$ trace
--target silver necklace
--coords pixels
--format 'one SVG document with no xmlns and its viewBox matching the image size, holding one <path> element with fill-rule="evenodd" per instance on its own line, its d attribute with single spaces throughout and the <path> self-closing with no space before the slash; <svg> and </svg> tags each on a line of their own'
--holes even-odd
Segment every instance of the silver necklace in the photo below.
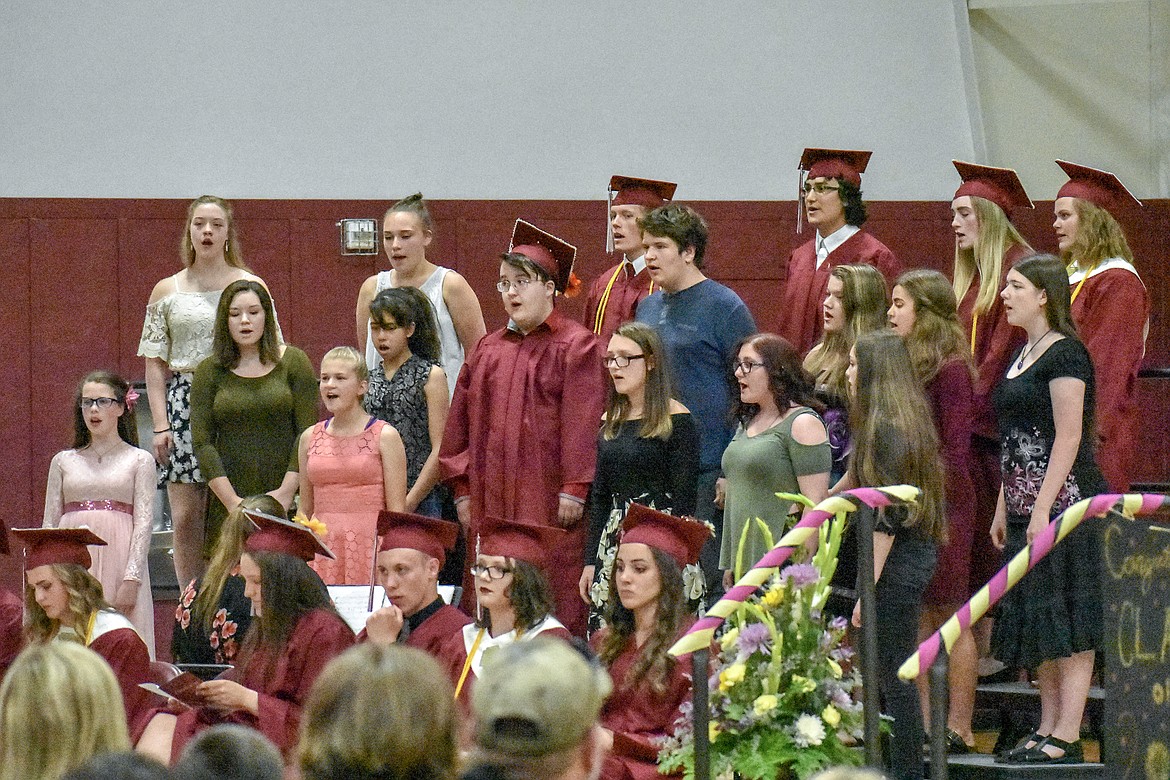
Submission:
<svg viewBox="0 0 1170 780">
<path fill-rule="evenodd" d="M 1024 361 L 1027 357 L 1049 334 L 1053 332 L 1053 328 L 1051 328 L 1026 350 L 1022 353 L 1016 365 L 1017 370 L 1022 370 Z"/>
</svg>

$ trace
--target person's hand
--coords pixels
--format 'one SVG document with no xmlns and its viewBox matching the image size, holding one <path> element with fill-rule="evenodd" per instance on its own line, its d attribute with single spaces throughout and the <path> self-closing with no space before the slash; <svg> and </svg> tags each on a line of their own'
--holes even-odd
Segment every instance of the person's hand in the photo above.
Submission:
<svg viewBox="0 0 1170 780">
<path fill-rule="evenodd" d="M 463 499 L 456 502 L 456 506 L 457 518 L 465 533 L 470 537 L 471 509 L 471 503 L 470 499 Z"/>
<path fill-rule="evenodd" d="M 404 617 L 402 611 L 396 606 L 392 604 L 377 610 L 371 614 L 366 623 L 366 630 L 369 640 L 374 643 L 384 645 L 389 645 L 396 642 L 404 624 Z"/>
<path fill-rule="evenodd" d="M 164 465 L 170 461 L 170 454 L 174 446 L 174 438 L 172 432 L 168 429 L 154 433 L 151 448 L 154 456 L 157 462 Z"/>
<path fill-rule="evenodd" d="M 859 628 L 861 627 L 861 610 L 860 601 L 856 601 L 852 614 L 851 622 L 854 627 Z"/>
<path fill-rule="evenodd" d="M 715 483 L 715 492 L 713 502 L 718 508 L 722 509 L 724 505 L 726 493 L 726 478 L 722 477 L 718 477 Z"/>
<path fill-rule="evenodd" d="M 567 528 L 573 526 L 580 520 L 583 515 L 583 504 L 578 501 L 561 495 L 559 499 L 558 519 L 561 526 Z"/>
<path fill-rule="evenodd" d="M 283 508 L 287 512 L 292 505 L 295 494 L 298 486 L 294 483 L 290 488 L 281 487 L 266 493 L 280 503 Z M 237 506 L 241 503 L 243 499 L 239 499 L 235 505 Z"/>
<path fill-rule="evenodd" d="M 208 706 L 226 711 L 245 710 L 255 714 L 258 709 L 258 693 L 233 681 L 227 680 L 212 680 L 200 684 L 197 690 Z"/>
<path fill-rule="evenodd" d="M 1006 519 L 997 514 L 991 526 L 990 533 L 992 544 L 999 550 L 1003 550 L 1006 542 Z"/>
<path fill-rule="evenodd" d="M 1050 508 L 1045 508 L 1034 506 L 1031 514 L 1031 518 L 1027 530 L 1027 542 L 1030 543 L 1047 527 L 1050 521 Z"/>
<path fill-rule="evenodd" d="M 595 565 L 588 565 L 583 568 L 581 576 L 578 583 L 579 593 L 581 597 L 586 604 L 591 604 L 590 590 L 595 572 Z"/>
<path fill-rule="evenodd" d="M 724 592 L 730 589 L 735 585 L 733 571 L 729 569 L 723 571 L 723 575 L 722 579 Z"/>
<path fill-rule="evenodd" d="M 137 604 L 138 592 L 140 586 L 139 582 L 131 580 L 124 580 L 119 585 L 115 594 L 113 605 L 116 609 L 124 615 L 129 614 Z"/>
</svg>

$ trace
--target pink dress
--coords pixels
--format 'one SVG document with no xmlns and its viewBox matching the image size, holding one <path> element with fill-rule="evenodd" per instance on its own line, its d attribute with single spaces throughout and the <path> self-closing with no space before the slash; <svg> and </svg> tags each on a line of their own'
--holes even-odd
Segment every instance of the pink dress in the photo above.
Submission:
<svg viewBox="0 0 1170 780">
<path fill-rule="evenodd" d="M 376 523 L 379 512 L 385 507 L 382 460 L 379 448 L 379 438 L 386 421 L 375 419 L 360 435 L 338 438 L 326 429 L 328 421 L 319 422 L 312 428 L 306 464 L 302 464 L 313 490 L 313 515 L 328 526 L 326 545 L 336 554 L 336 561 L 319 557 L 310 564 L 326 584 L 366 585 L 373 581 L 373 557 Z"/>
<path fill-rule="evenodd" d="M 154 613 L 147 557 L 150 548 L 156 483 L 154 459 L 145 451 L 127 444 L 104 456 L 101 462 L 95 457 L 73 450 L 60 451 L 51 461 L 47 484 L 43 526 L 69 528 L 86 526 L 107 542 L 107 546 L 90 546 L 91 563 L 90 572 L 102 583 L 105 599 L 112 604 L 121 583 L 128 579 L 140 583 L 135 607 L 126 615 L 154 658 Z"/>
</svg>

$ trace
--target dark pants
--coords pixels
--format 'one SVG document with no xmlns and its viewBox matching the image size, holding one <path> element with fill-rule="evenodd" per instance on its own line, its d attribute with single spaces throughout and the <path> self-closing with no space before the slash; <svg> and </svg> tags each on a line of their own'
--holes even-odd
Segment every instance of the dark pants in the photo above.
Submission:
<svg viewBox="0 0 1170 780">
<path fill-rule="evenodd" d="M 876 619 L 879 686 L 882 696 L 884 713 L 894 718 L 887 759 L 891 777 L 897 780 L 921 780 L 923 776 L 923 742 L 924 728 L 917 688 L 913 683 L 900 680 L 897 675 L 898 669 L 917 648 L 917 636 L 923 589 L 887 583 L 879 579 L 876 590 Z"/>
<path fill-rule="evenodd" d="M 706 605 L 710 607 L 722 594 L 722 571 L 719 567 L 719 557 L 723 527 L 722 510 L 714 504 L 715 484 L 719 476 L 720 470 L 716 468 L 699 472 L 697 481 L 695 518 L 712 524 L 715 530 L 715 536 L 707 542 L 701 550 L 699 563 L 706 582 Z"/>
</svg>

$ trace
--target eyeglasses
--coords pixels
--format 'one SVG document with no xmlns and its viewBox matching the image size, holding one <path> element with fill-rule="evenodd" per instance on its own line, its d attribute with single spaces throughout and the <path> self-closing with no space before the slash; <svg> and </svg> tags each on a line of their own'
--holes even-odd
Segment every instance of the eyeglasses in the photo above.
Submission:
<svg viewBox="0 0 1170 780">
<path fill-rule="evenodd" d="M 738 361 L 733 364 L 733 370 L 736 372 L 741 372 L 746 375 L 751 373 L 753 369 L 764 366 L 764 364 L 760 362 L 746 361 Z"/>
<path fill-rule="evenodd" d="M 501 293 L 506 293 L 514 287 L 518 293 L 523 293 L 535 280 L 526 277 L 522 277 L 513 282 L 503 279 L 497 282 L 496 287 L 497 291 Z"/>
<path fill-rule="evenodd" d="M 625 368 L 629 366 L 631 361 L 646 358 L 643 353 L 638 355 L 604 355 L 603 360 L 604 367 L 610 367 Z"/>
<path fill-rule="evenodd" d="M 474 577 L 486 576 L 488 580 L 499 580 L 508 574 L 514 572 L 513 568 L 498 566 L 485 566 L 475 565 L 470 568 L 470 574 Z"/>
<path fill-rule="evenodd" d="M 806 195 L 812 192 L 822 195 L 828 192 L 839 191 L 840 187 L 836 185 L 832 185 L 822 182 L 806 182 L 803 187 L 803 190 Z"/>
<path fill-rule="evenodd" d="M 83 411 L 95 407 L 102 409 L 107 409 L 114 405 L 119 403 L 118 399 L 109 397 L 100 397 L 96 398 L 81 398 L 79 402 L 79 406 Z"/>
</svg>

